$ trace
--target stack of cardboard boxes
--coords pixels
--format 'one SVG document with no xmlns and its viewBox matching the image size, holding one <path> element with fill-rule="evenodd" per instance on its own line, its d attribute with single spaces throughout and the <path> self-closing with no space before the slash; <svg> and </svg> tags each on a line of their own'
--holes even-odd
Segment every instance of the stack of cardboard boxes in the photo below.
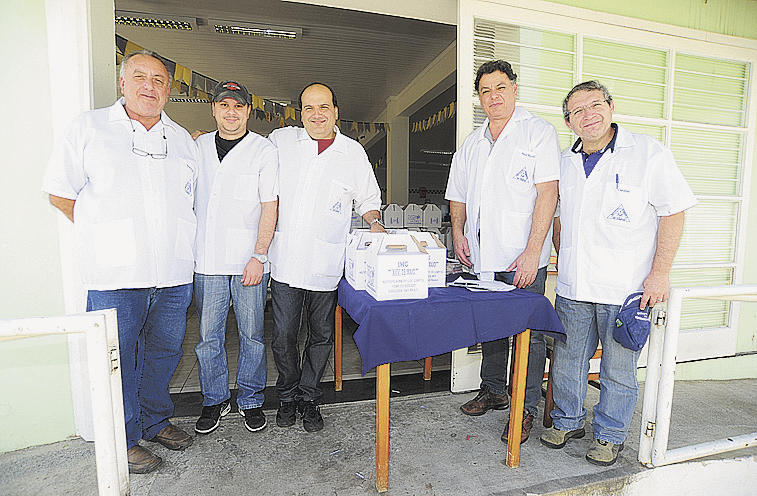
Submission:
<svg viewBox="0 0 757 496">
<path fill-rule="evenodd" d="M 348 241 L 345 260 L 345 278 L 355 289 L 365 290 L 377 300 L 410 299 L 427 298 L 429 287 L 444 287 L 446 274 L 446 249 L 435 233 L 410 231 L 402 229 L 388 229 L 388 233 L 372 233 L 366 230 L 357 230 L 352 232 Z"/>
<path fill-rule="evenodd" d="M 440 229 L 442 224 L 442 213 L 440 208 L 434 204 L 426 204 L 422 206 L 411 203 L 404 207 L 392 203 L 382 207 L 381 212 L 381 220 L 383 225 L 388 229 L 400 229 L 404 228 L 417 229 Z M 368 227 L 367 223 L 353 210 L 352 214 L 351 231 Z"/>
</svg>

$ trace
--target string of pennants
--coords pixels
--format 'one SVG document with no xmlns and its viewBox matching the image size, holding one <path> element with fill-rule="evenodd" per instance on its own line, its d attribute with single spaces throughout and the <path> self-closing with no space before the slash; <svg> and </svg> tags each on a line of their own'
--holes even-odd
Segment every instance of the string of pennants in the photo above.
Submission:
<svg viewBox="0 0 757 496">
<path fill-rule="evenodd" d="M 456 102 L 452 101 L 443 108 L 432 114 L 426 118 L 412 123 L 410 129 L 411 133 L 415 133 L 424 132 L 443 123 L 448 119 L 454 116 L 456 109 Z"/>
<path fill-rule="evenodd" d="M 172 88 L 195 102 L 210 102 L 215 88 L 219 81 L 201 74 L 176 62 L 156 54 L 158 58 L 162 61 L 173 78 Z M 299 109 L 263 98 L 250 92 L 252 101 L 251 106 L 255 119 L 276 122 L 282 127 L 287 125 L 288 121 L 299 123 L 301 113 Z M 367 132 L 371 133 L 389 131 L 389 125 L 384 123 L 362 122 L 339 119 L 336 124 L 343 133 L 358 135 Z M 135 51 L 143 50 L 144 48 L 116 34 L 116 61 L 119 65 L 124 56 Z"/>
</svg>

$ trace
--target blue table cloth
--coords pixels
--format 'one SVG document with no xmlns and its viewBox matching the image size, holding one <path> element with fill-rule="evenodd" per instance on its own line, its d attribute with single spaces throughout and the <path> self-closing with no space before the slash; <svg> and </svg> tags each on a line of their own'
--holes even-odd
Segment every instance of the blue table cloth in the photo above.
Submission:
<svg viewBox="0 0 757 496">
<path fill-rule="evenodd" d="M 508 292 L 472 292 L 464 288 L 429 288 L 429 298 L 382 301 L 377 301 L 365 291 L 356 290 L 343 278 L 338 287 L 338 303 L 359 326 L 354 336 L 363 364 L 362 375 L 377 365 L 401 361 L 416 360 L 485 342 L 514 335 L 526 329 L 546 331 L 564 342 L 565 332 L 549 300 L 544 296 L 519 289 Z"/>
</svg>

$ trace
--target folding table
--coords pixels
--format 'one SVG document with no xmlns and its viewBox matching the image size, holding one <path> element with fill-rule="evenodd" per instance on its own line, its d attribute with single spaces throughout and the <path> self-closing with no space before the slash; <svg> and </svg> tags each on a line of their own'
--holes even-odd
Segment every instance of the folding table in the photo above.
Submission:
<svg viewBox="0 0 757 496">
<path fill-rule="evenodd" d="M 356 290 L 344 279 L 339 283 L 337 315 L 343 308 L 358 325 L 354 338 L 362 359 L 362 374 L 376 366 L 376 487 L 379 492 L 388 490 L 390 364 L 399 361 L 417 360 L 496 339 L 517 335 L 517 350 L 514 367 L 515 381 L 511 411 L 523 411 L 530 329 L 551 333 L 557 339 L 565 340 L 563 328 L 549 300 L 544 296 L 519 289 L 506 292 L 473 292 L 459 287 L 429 288 L 429 296 L 425 299 L 378 301 L 363 291 Z M 520 443 L 508 443 L 506 464 L 514 469 L 519 463 Z M 522 415 L 511 415 L 508 440 L 519 440 L 522 426 Z M 337 325 L 341 326 L 341 319 L 337 318 Z"/>
</svg>

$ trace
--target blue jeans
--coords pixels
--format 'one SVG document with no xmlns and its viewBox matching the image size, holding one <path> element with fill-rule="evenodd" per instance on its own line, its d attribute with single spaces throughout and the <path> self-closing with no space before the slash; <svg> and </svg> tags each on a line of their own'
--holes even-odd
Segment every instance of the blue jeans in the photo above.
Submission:
<svg viewBox="0 0 757 496">
<path fill-rule="evenodd" d="M 273 318 L 273 334 L 272 349 L 278 372 L 276 389 L 280 402 L 290 402 L 298 400 L 317 401 L 322 395 L 320 385 L 333 345 L 337 291 L 313 291 L 292 287 L 287 284 L 271 279 L 271 287 Z M 308 334 L 300 368 L 298 337 L 304 308 L 308 325 Z"/>
<path fill-rule="evenodd" d="M 140 438 L 148 440 L 169 424 L 169 418 L 173 415 L 174 407 L 169 394 L 169 383 L 182 355 L 182 345 L 186 328 L 186 312 L 191 301 L 192 283 L 178 286 L 163 288 L 125 289 L 102 291 L 88 290 L 87 311 L 116 308 L 117 312 L 123 398 L 127 445 L 127 449 L 137 445 Z"/>
<path fill-rule="evenodd" d="M 507 377 L 509 338 L 504 338 L 482 344 L 481 387 L 487 386 L 492 393 L 499 394 L 507 394 Z M 532 330 L 530 337 L 524 408 L 526 412 L 536 416 L 538 412 L 538 404 L 541 398 L 542 385 L 546 359 L 546 344 L 545 335 L 538 331 Z M 523 289 L 544 295 L 546 278 L 546 267 L 539 268 L 535 282 Z M 512 285 L 515 271 L 495 273 L 495 279 Z"/>
<path fill-rule="evenodd" d="M 589 360 L 596 350 L 598 341 L 602 343 L 602 355 L 600 369 L 600 400 L 594 408 L 593 432 L 595 438 L 616 444 L 623 443 L 627 437 L 630 423 L 638 397 L 637 366 L 640 351 L 632 351 L 622 346 L 613 339 L 613 331 L 620 306 L 576 301 L 558 296 L 554 306 L 567 334 L 565 344 L 556 339 L 554 344 L 553 395 L 555 406 L 551 413 L 556 428 L 560 430 L 573 430 L 580 427 L 586 415 L 583 405 L 587 390 L 587 377 L 589 369 Z"/>
<path fill-rule="evenodd" d="M 266 383 L 266 358 L 264 342 L 264 312 L 269 274 L 264 274 L 261 282 L 254 286 L 242 286 L 240 275 L 207 275 L 196 273 L 194 278 L 195 304 L 200 321 L 200 340 L 195 349 L 198 360 L 199 374 L 204 406 L 216 405 L 230 398 L 228 382 L 228 368 L 225 344 L 226 323 L 231 300 L 237 321 L 239 340 L 239 352 L 236 383 L 238 388 L 237 404 L 240 410 L 261 407 L 264 401 L 264 391 Z"/>
</svg>

